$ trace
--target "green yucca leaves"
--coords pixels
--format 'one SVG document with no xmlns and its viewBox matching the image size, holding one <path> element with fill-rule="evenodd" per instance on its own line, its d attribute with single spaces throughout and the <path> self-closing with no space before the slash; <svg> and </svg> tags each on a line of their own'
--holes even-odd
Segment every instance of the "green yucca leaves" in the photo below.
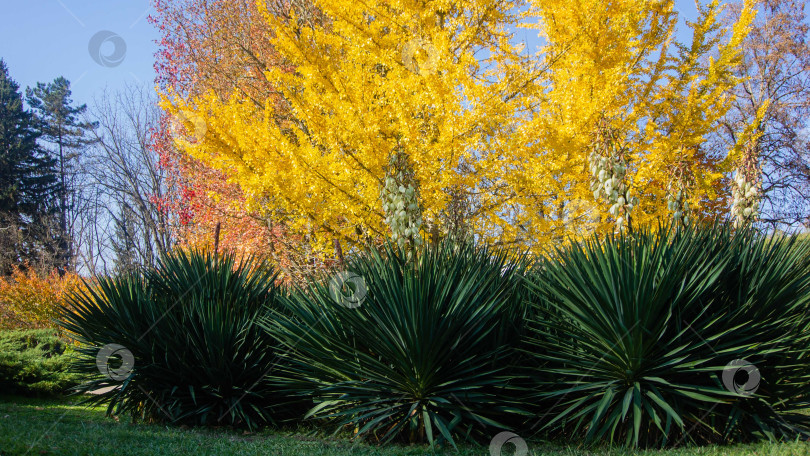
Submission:
<svg viewBox="0 0 810 456">
<path fill-rule="evenodd" d="M 81 386 L 78 392 L 89 392 L 112 386 L 111 391 L 93 396 L 91 403 L 108 404 L 108 414 L 131 413 L 134 417 L 178 423 L 245 426 L 252 427 L 271 422 L 282 413 L 278 405 L 284 401 L 266 377 L 278 361 L 275 340 L 255 323 L 273 307 L 279 291 L 275 284 L 275 274 L 264 264 L 251 260 L 239 261 L 232 255 L 219 257 L 209 253 L 179 251 L 163 258 L 155 269 L 135 274 L 101 279 L 88 290 L 73 297 L 69 306 L 61 313 L 62 325 L 82 344 L 80 350 L 85 355 L 77 367 L 84 372 L 99 374 L 97 359 L 101 348 L 108 344 L 117 344 L 132 353 L 134 364 L 130 369 L 111 367 L 118 375 L 97 376 L 96 380 Z"/>
<path fill-rule="evenodd" d="M 516 277 L 523 267 L 521 259 L 511 263 L 504 253 L 480 249 L 468 244 L 445 243 L 429 247 L 412 261 L 405 261 L 405 253 L 390 246 L 382 252 L 370 252 L 349 263 L 346 273 L 355 278 L 350 288 L 356 293 L 358 285 L 364 294 L 361 302 L 347 306 L 330 288 L 330 277 L 325 277 L 310 288 L 283 299 L 286 314 L 279 311 L 265 323 L 266 328 L 287 347 L 288 371 L 278 379 L 286 383 L 290 393 L 312 396 L 316 404 L 306 416 L 327 419 L 340 429 L 348 428 L 360 436 L 385 441 L 454 441 L 460 435 L 468 436 L 491 427 L 502 427 L 501 419 L 520 412 L 518 404 L 509 399 L 511 369 L 525 311 L 521 294 L 522 282 Z"/>
<path fill-rule="evenodd" d="M 113 385 L 113 390 L 93 396 L 89 402 L 108 404 L 108 412 L 171 422 L 254 427 L 286 418 L 308 417 L 372 440 L 440 443 L 492 435 L 511 426 L 525 436 L 537 429 L 573 440 L 604 441 L 633 446 L 788 438 L 810 432 L 810 271 L 810 244 L 790 237 L 767 237 L 721 227 L 648 230 L 570 244 L 529 268 L 524 258 L 462 242 L 446 241 L 410 256 L 395 246 L 369 251 L 348 263 L 345 270 L 313 280 L 308 289 L 282 294 L 270 269 L 262 263 L 195 252 L 171 254 L 154 269 L 100 280 L 75 296 L 62 314 L 62 325 L 81 343 L 79 371 L 99 374 L 99 355 L 122 349 L 132 354 L 133 365 L 113 366 L 78 391 L 89 392 Z"/>
<path fill-rule="evenodd" d="M 810 377 L 806 361 L 808 344 L 806 326 L 810 286 L 807 244 L 798 244 L 788 239 L 771 239 L 721 228 L 648 231 L 593 240 L 562 248 L 536 272 L 532 279 L 538 316 L 531 324 L 528 353 L 535 358 L 531 375 L 536 388 L 535 404 L 541 411 L 536 418 L 545 429 L 588 440 L 606 440 L 631 445 L 672 445 L 684 442 L 741 440 L 760 437 L 792 436 L 807 429 L 808 420 L 797 411 L 807 405 Z M 724 384 L 722 375 L 729 362 L 744 359 L 756 365 L 762 378 L 753 396 L 741 396 Z"/>
</svg>

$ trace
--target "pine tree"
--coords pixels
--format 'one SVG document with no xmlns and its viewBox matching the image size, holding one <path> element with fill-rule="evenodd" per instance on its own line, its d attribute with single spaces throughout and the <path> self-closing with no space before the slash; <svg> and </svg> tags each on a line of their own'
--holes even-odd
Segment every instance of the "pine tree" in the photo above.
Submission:
<svg viewBox="0 0 810 456">
<path fill-rule="evenodd" d="M 116 271 L 121 272 L 127 272 L 135 270 L 141 265 L 135 238 L 137 235 L 137 214 L 130 204 L 125 201 L 119 203 L 121 208 L 119 217 L 115 218 L 115 230 L 112 245 L 115 257 Z"/>
<path fill-rule="evenodd" d="M 25 262 L 40 263 L 43 257 L 48 257 L 52 244 L 47 228 L 54 213 L 54 198 L 60 191 L 55 168 L 55 161 L 38 146 L 37 140 L 41 134 L 36 130 L 34 115 L 24 109 L 22 95 L 16 82 L 11 79 L 5 62 L 0 59 L 0 240 L 1 244 L 0 273 L 7 273 L 13 265 Z"/>
<path fill-rule="evenodd" d="M 37 83 L 36 87 L 26 89 L 26 100 L 33 111 L 44 142 L 50 144 L 57 159 L 60 183 L 59 206 L 59 218 L 61 268 L 69 268 L 73 255 L 73 249 L 71 235 L 71 210 L 70 197 L 75 190 L 75 184 L 71 178 L 80 152 L 93 141 L 88 137 L 88 131 L 96 127 L 98 123 L 82 121 L 82 117 L 87 109 L 87 105 L 74 106 L 71 97 L 70 82 L 62 77 L 58 77 L 51 83 Z"/>
</svg>

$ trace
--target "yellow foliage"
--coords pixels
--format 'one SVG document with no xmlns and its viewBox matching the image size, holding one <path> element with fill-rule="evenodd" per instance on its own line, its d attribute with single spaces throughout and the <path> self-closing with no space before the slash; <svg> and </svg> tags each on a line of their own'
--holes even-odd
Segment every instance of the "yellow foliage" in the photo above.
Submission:
<svg viewBox="0 0 810 456">
<path fill-rule="evenodd" d="M 720 9 L 717 1 L 702 6 L 692 29 L 693 42 L 680 46 L 672 42 L 678 18 L 671 0 L 534 0 L 530 2 L 483 0 L 460 2 L 314 0 L 320 20 L 281 17 L 264 10 L 264 28 L 282 63 L 266 69 L 265 77 L 276 90 L 258 104 L 236 91 L 224 98 L 213 92 L 187 99 L 165 92 L 161 105 L 173 115 L 205 121 L 204 137 L 177 143 L 183 151 L 224 172 L 244 189 L 251 208 L 266 212 L 324 252 L 336 238 L 351 244 L 389 236 L 381 195 L 393 154 L 404 156 L 416 182 L 424 235 L 437 238 L 452 230 L 457 217 L 463 218 L 465 230 L 487 241 L 541 250 L 554 241 L 614 228 L 615 216 L 608 212 L 609 205 L 594 196 L 588 162 L 601 128 L 610 134 L 627 167 L 627 186 L 639 199 L 638 207 L 625 207 L 635 224 L 647 224 L 673 211 L 667 200 L 682 191 L 695 218 L 712 218 L 726 210 L 722 163 L 728 151 L 705 150 L 704 145 L 729 107 L 724 93 L 737 82 L 730 72 L 739 58 L 739 47 L 753 15 L 748 3 L 737 26 L 723 30 L 717 20 Z M 514 32 L 519 25 L 539 29 L 542 46 L 533 54 L 516 41 Z"/>
<path fill-rule="evenodd" d="M 56 317 L 59 307 L 64 305 L 69 294 L 82 286 L 82 279 L 76 274 L 68 273 L 61 276 L 55 271 L 45 277 L 40 276 L 35 270 L 16 267 L 10 276 L 0 278 L 0 329 L 41 328 L 54 327 L 53 321 Z"/>
</svg>

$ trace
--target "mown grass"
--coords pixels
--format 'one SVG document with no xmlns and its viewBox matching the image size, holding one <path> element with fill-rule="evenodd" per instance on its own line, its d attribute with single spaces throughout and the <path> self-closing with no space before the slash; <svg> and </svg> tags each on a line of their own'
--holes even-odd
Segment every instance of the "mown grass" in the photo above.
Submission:
<svg viewBox="0 0 810 456">
<path fill-rule="evenodd" d="M 305 431 L 269 432 L 246 434 L 228 430 L 168 427 L 159 425 L 133 424 L 123 418 L 119 421 L 105 418 L 103 409 L 75 405 L 75 401 L 65 400 L 0 397 L 0 456 L 21 455 L 120 455 L 132 456 L 161 455 L 227 456 L 231 455 L 326 456 L 407 456 L 434 454 L 430 448 L 393 446 L 381 447 L 359 444 L 346 439 L 317 436 Z M 531 456 L 615 456 L 629 454 L 644 456 L 715 456 L 726 455 L 791 456 L 810 455 L 810 443 L 804 442 L 687 448 L 665 451 L 641 451 L 633 453 L 621 449 L 599 448 L 579 448 L 534 441 L 528 441 Z M 466 446 L 458 450 L 437 450 L 435 455 L 488 456 L 490 451 L 485 447 Z"/>
</svg>

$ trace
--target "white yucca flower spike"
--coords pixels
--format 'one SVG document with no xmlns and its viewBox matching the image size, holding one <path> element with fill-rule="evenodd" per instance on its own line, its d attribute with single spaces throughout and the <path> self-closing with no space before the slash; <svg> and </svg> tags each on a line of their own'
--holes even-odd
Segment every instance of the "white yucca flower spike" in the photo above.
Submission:
<svg viewBox="0 0 810 456">
<path fill-rule="evenodd" d="M 753 222 L 759 217 L 759 211 L 761 196 L 760 190 L 756 182 L 749 181 L 744 170 L 740 168 L 735 171 L 734 185 L 732 185 L 732 203 L 731 214 L 734 219 L 735 225 L 740 226 Z"/>
<path fill-rule="evenodd" d="M 421 211 L 416 193 L 412 170 L 408 169 L 402 169 L 409 166 L 403 154 L 398 152 L 394 154 L 389 164 L 388 174 L 384 180 L 384 185 L 381 191 L 382 206 L 386 215 L 385 220 L 392 233 L 391 238 L 401 247 L 408 245 L 419 245 L 422 241 L 420 234 L 420 230 L 422 223 Z"/>
<path fill-rule="evenodd" d="M 638 204 L 638 199 L 632 196 L 630 189 L 626 182 L 627 163 L 621 156 L 619 151 L 612 144 L 611 140 L 607 139 L 596 143 L 593 150 L 588 158 L 592 177 L 591 189 L 595 200 L 603 198 L 609 207 L 608 213 L 616 219 L 616 226 L 619 230 L 623 229 L 634 206 Z"/>
</svg>

